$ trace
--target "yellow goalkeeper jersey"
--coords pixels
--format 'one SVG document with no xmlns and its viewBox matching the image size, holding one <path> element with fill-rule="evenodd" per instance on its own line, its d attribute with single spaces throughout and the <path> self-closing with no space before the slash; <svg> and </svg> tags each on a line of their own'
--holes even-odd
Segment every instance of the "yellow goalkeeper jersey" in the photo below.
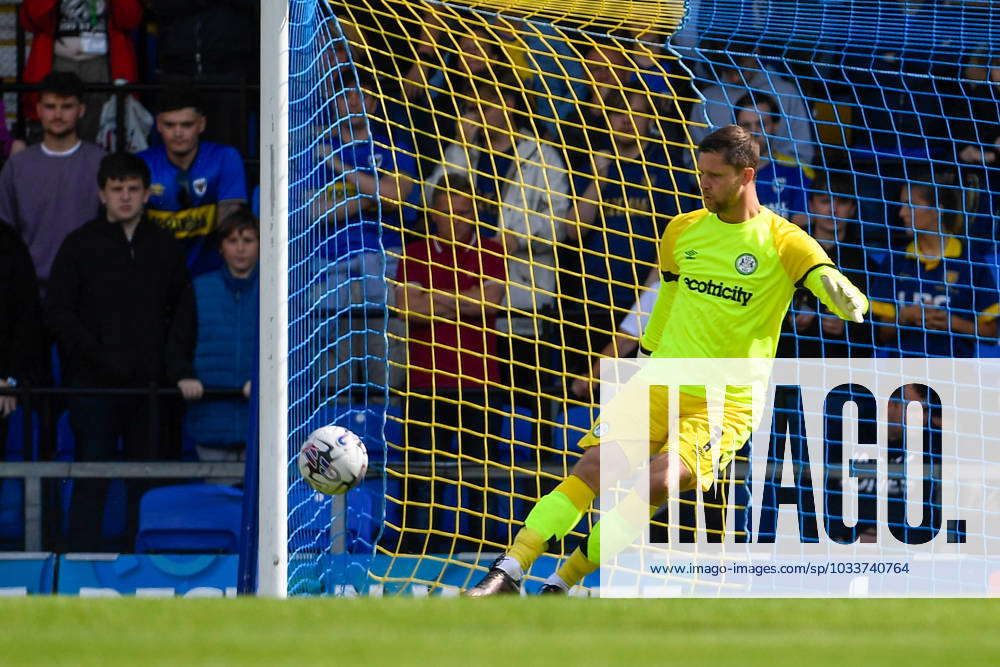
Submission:
<svg viewBox="0 0 1000 667">
<path fill-rule="evenodd" d="M 783 320 L 794 292 L 813 268 L 834 264 L 819 244 L 803 230 L 763 206 L 756 216 L 741 223 L 726 223 L 704 208 L 677 216 L 669 223 L 660 243 L 659 258 L 662 282 L 656 305 L 642 339 L 643 348 L 654 358 L 774 358 Z"/>
</svg>

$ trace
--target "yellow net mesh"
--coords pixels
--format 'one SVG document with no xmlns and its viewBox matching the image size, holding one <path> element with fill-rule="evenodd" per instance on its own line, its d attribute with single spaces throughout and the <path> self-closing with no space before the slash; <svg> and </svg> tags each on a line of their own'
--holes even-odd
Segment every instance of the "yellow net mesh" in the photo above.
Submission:
<svg viewBox="0 0 1000 667">
<path fill-rule="evenodd" d="M 615 331 L 656 279 L 656 243 L 671 216 L 696 207 L 688 117 L 697 99 L 686 71 L 662 46 L 684 16 L 683 2 L 478 2 L 463 6 L 423 1 L 331 2 L 349 45 L 335 60 L 351 59 L 360 75 L 373 141 L 397 157 L 379 170 L 383 230 L 398 232 L 398 245 L 387 244 L 390 315 L 390 431 L 401 435 L 389 441 L 386 529 L 377 550 L 402 562 L 413 556 L 468 568 L 468 581 L 477 576 L 470 564 L 507 547 L 533 502 L 566 476 L 580 452 L 576 445 L 596 411 L 595 361 L 602 355 L 627 354 L 637 345 L 636 328 Z M 416 567 L 391 567 L 384 580 L 439 584 L 447 566 L 428 576 Z M 555 553 L 562 556 L 590 528 L 588 516 Z"/>
</svg>

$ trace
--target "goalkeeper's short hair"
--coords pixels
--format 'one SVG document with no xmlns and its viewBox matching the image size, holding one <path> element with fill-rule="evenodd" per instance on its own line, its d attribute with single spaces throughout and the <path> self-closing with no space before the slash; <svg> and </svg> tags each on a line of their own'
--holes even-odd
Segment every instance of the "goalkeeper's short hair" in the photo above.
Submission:
<svg viewBox="0 0 1000 667">
<path fill-rule="evenodd" d="M 760 154 L 758 146 L 750 132 L 736 125 L 728 125 L 714 131 L 705 137 L 698 146 L 698 151 L 704 153 L 715 153 L 720 154 L 728 165 L 740 168 L 757 168 Z"/>
</svg>

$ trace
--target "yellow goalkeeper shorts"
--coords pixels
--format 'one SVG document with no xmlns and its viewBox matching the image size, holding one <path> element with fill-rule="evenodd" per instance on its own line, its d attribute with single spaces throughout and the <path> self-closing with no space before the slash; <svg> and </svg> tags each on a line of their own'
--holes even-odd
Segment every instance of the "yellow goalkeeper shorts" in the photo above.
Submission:
<svg viewBox="0 0 1000 667">
<path fill-rule="evenodd" d="M 691 481 L 681 491 L 694 488 L 695 479 L 703 491 L 708 491 L 716 480 L 716 470 L 721 474 L 752 433 L 752 409 L 744 404 L 735 405 L 727 402 L 722 411 L 722 421 L 715 427 L 718 431 L 718 446 L 713 448 L 711 441 L 712 431 L 706 397 L 679 392 L 679 432 L 675 447 L 671 447 L 668 436 L 669 420 L 668 387 L 652 385 L 642 382 L 630 382 L 619 391 L 579 443 L 580 447 L 585 449 L 599 445 L 602 440 L 630 439 L 636 436 L 631 430 L 646 417 L 635 412 L 647 405 L 646 398 L 640 394 L 648 391 L 649 420 L 648 451 L 650 457 L 674 450 L 691 474 Z M 640 461 L 631 461 L 632 465 L 639 465 Z"/>
</svg>

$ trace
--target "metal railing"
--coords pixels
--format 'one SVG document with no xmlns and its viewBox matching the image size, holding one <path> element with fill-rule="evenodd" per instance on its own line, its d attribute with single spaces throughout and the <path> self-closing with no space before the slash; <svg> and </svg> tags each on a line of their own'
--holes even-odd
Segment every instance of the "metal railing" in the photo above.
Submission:
<svg viewBox="0 0 1000 667">
<path fill-rule="evenodd" d="M 149 441 L 160 445 L 161 427 L 160 400 L 164 398 L 181 398 L 181 391 L 175 387 L 162 387 L 154 382 L 145 387 L 115 388 L 37 387 L 25 384 L 15 388 L 7 387 L 0 387 L 0 396 L 11 395 L 18 397 L 18 408 L 23 410 L 26 420 L 23 432 L 23 445 L 25 453 L 34 451 L 34 435 L 30 417 L 37 412 L 40 418 L 40 457 L 44 460 L 53 458 L 55 451 L 53 398 L 60 397 L 83 396 L 111 397 L 138 396 L 147 398 L 149 413 Z M 201 400 L 244 399 L 242 388 L 228 388 L 206 387 Z M 41 401 L 41 410 L 35 410 L 36 402 L 39 398 L 46 399 Z"/>
<path fill-rule="evenodd" d="M 24 493 L 25 551 L 40 551 L 42 542 L 42 478 L 97 478 L 120 479 L 127 478 L 178 479 L 208 477 L 242 477 L 244 463 L 133 462 L 51 462 L 56 447 L 52 403 L 55 398 L 75 396 L 103 396 L 108 397 L 139 396 L 148 398 L 149 412 L 149 438 L 158 448 L 161 443 L 161 418 L 160 401 L 164 398 L 181 398 L 179 389 L 151 384 L 144 388 L 108 388 L 36 387 L 25 385 L 14 388 L 0 388 L 0 395 L 16 395 L 25 418 L 23 447 L 26 457 L 34 450 L 35 436 L 32 421 L 37 401 L 41 400 L 39 444 L 42 461 L 0 462 L 0 478 L 22 478 L 25 482 Z M 210 388 L 205 388 L 202 400 L 243 399 L 241 388 Z"/>
<path fill-rule="evenodd" d="M 24 491 L 25 551 L 34 552 L 42 551 L 42 489 L 41 480 L 47 478 L 102 478 L 117 479 L 134 478 L 157 479 L 184 479 L 214 477 L 241 477 L 244 473 L 244 463 L 118 462 L 110 463 L 92 462 L 18 462 L 14 463 L 0 463 L 0 478 L 21 478 L 25 480 Z"/>
</svg>

